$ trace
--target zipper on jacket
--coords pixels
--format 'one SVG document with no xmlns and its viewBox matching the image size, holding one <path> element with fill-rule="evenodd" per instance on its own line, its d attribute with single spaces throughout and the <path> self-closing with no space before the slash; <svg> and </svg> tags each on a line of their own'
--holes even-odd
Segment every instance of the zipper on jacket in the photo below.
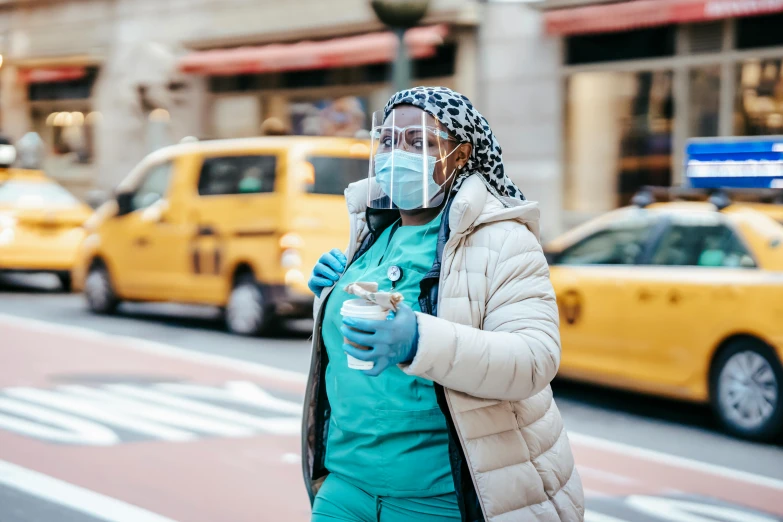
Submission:
<svg viewBox="0 0 783 522">
<path fill-rule="evenodd" d="M 485 520 L 488 518 L 487 512 L 482 495 L 479 489 L 473 469 L 469 459 L 467 449 L 460 429 L 456 421 L 453 407 L 448 389 L 444 387 L 443 389 L 449 411 L 464 457 L 467 461 L 468 469 L 481 510 Z M 463 235 L 450 238 L 450 239 L 444 247 L 444 254 L 449 248 L 449 244 L 459 237 L 463 237 Z M 443 270 L 440 272 L 438 285 L 442 288 L 443 282 Z M 440 317 L 441 307 L 437 307 L 437 316 Z M 445 258 L 445 254 L 441 261 Z"/>
</svg>

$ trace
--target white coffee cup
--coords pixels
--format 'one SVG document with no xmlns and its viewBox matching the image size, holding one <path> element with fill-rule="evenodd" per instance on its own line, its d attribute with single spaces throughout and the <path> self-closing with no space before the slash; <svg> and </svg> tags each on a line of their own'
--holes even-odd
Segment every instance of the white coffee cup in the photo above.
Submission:
<svg viewBox="0 0 783 522">
<path fill-rule="evenodd" d="M 344 302 L 341 311 L 341 316 L 360 319 L 375 320 L 386 320 L 389 312 L 380 306 L 364 299 L 353 299 Z M 368 370 L 374 368 L 374 362 L 370 361 L 362 361 L 346 353 L 349 368 L 359 370 Z M 367 349 L 366 347 L 358 346 L 344 338 L 346 343 L 361 349 Z"/>
</svg>

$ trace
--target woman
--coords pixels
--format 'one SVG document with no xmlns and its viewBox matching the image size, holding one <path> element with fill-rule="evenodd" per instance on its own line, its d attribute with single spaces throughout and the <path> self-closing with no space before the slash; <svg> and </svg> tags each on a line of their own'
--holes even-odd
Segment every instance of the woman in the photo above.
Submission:
<svg viewBox="0 0 783 522">
<path fill-rule="evenodd" d="M 345 193 L 351 220 L 351 239 L 345 256 L 337 249 L 321 257 L 308 284 L 317 297 L 313 355 L 304 411 L 303 460 L 305 479 L 313 506 L 312 521 L 583 521 L 583 494 L 565 431 L 549 385 L 557 370 L 560 357 L 557 305 L 538 237 L 538 207 L 526 200 L 504 173 L 501 151 L 485 119 L 475 110 L 467 98 L 446 88 L 417 88 L 394 94 L 374 128 L 370 179 L 351 185 Z M 349 298 L 344 286 L 355 281 L 379 282 L 380 290 L 402 292 L 405 302 L 387 322 L 341 318 L 340 307 Z M 346 354 L 375 364 L 369 371 L 347 368 Z M 344 340 L 370 349 L 358 349 Z"/>
</svg>

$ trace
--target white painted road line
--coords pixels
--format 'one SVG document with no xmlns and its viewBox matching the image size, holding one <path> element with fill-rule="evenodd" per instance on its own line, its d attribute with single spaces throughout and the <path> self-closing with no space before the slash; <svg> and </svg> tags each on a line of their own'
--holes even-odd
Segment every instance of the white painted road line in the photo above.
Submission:
<svg viewBox="0 0 783 522">
<path fill-rule="evenodd" d="M 119 500 L 108 497 L 31 470 L 0 460 L 0 484 L 58 504 L 98 519 L 110 522 L 176 522 L 172 519 L 167 518 Z"/>
<path fill-rule="evenodd" d="M 569 431 L 568 436 L 572 443 L 580 445 L 627 455 L 646 460 L 709 474 L 733 480 L 737 480 L 783 492 L 783 481 L 773 478 L 750 473 L 717 465 L 707 463 L 656 451 L 642 448 L 578 433 Z"/>
<path fill-rule="evenodd" d="M 165 357 L 240 371 L 249 374 L 290 382 L 305 384 L 307 379 L 306 374 L 282 369 L 258 363 L 245 361 L 240 359 L 190 350 L 171 345 L 128 336 L 108 334 L 86 328 L 47 322 L 34 319 L 23 318 L 7 314 L 0 314 L 0 332 L 5 324 L 12 326 L 21 326 L 40 332 L 44 332 L 57 335 L 68 335 L 82 339 L 104 342 L 112 342 L 114 346 Z"/>
<path fill-rule="evenodd" d="M 640 483 L 639 481 L 633 478 L 627 476 L 614 473 L 587 466 L 579 466 L 579 474 L 583 477 L 588 477 L 593 478 L 614 484 L 627 485 Z"/>
</svg>

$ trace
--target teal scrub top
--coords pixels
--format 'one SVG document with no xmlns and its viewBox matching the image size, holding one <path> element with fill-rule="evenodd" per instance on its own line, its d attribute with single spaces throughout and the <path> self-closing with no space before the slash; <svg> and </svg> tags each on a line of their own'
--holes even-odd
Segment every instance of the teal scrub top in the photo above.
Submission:
<svg viewBox="0 0 783 522">
<path fill-rule="evenodd" d="M 326 469 L 374 495 L 397 497 L 428 497 L 455 492 L 448 455 L 448 436 L 446 420 L 438 405 L 432 381 L 407 375 L 396 366 L 387 369 L 380 376 L 370 377 L 348 367 L 343 345 L 341 308 L 344 302 L 355 297 L 346 293 L 344 287 L 353 282 L 378 282 L 380 291 L 396 291 L 402 293 L 406 304 L 419 311 L 420 282 L 434 264 L 440 220 L 440 216 L 425 226 L 399 226 L 399 222 L 385 230 L 372 247 L 349 267 L 328 298 L 322 325 L 322 333 L 329 359 L 326 375 L 326 389 L 331 407 L 331 413 L 326 452 Z M 393 286 L 387 275 L 388 267 L 396 265 L 402 269 L 402 278 Z"/>
</svg>

